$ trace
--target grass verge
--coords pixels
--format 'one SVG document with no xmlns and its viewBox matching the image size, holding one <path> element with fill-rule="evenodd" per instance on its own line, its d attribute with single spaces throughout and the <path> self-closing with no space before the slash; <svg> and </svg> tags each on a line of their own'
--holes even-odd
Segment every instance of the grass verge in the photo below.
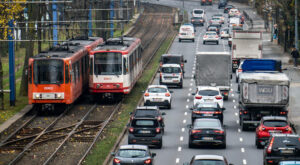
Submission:
<svg viewBox="0 0 300 165">
<path fill-rule="evenodd" d="M 156 68 L 157 68 L 159 64 L 160 56 L 166 52 L 169 46 L 172 42 L 173 37 L 168 37 L 164 42 L 151 61 L 144 71 L 142 77 L 138 81 L 130 94 L 125 98 L 120 111 L 117 115 L 116 119 L 112 122 L 111 122 L 109 127 L 105 131 L 105 136 L 96 144 L 91 152 L 87 157 L 84 164 L 87 165 L 98 165 L 102 164 L 116 142 L 125 125 L 128 123 L 129 117 L 129 112 L 132 112 L 138 104 L 138 102 L 142 96 L 141 92 L 147 88 L 149 82 L 153 76 L 156 72 Z"/>
</svg>

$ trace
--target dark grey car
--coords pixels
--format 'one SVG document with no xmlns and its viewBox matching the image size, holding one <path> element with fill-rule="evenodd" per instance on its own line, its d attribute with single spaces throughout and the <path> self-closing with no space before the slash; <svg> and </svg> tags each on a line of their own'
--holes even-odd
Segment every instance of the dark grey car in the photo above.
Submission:
<svg viewBox="0 0 300 165">
<path fill-rule="evenodd" d="M 153 157 L 157 156 L 156 155 L 155 153 L 151 153 L 148 147 L 149 146 L 141 145 L 122 145 L 116 153 L 112 153 L 112 154 L 114 157 L 113 161 L 113 165 L 153 165 Z"/>
</svg>

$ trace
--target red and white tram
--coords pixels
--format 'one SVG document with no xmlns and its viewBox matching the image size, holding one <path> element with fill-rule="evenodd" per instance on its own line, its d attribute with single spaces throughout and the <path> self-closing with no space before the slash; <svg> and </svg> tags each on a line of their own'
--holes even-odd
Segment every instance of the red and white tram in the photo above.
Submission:
<svg viewBox="0 0 300 165">
<path fill-rule="evenodd" d="M 28 94 L 29 104 L 32 104 L 40 110 L 53 110 L 57 106 L 63 106 L 71 104 L 88 88 L 89 58 L 89 51 L 93 49 L 99 44 L 103 43 L 103 39 L 98 37 L 92 37 L 88 38 L 78 38 L 70 40 L 54 48 L 50 48 L 48 52 L 42 52 L 35 56 L 29 59 L 28 80 Z"/>
<path fill-rule="evenodd" d="M 92 64 L 90 69 L 89 88 L 90 93 L 95 94 L 100 94 L 106 98 L 112 98 L 112 97 L 130 93 L 134 85 L 137 81 L 141 75 L 143 67 L 142 55 L 141 40 L 137 38 L 125 37 L 122 38 L 112 38 L 107 40 L 104 44 L 100 45 L 90 52 L 90 64 Z"/>
</svg>

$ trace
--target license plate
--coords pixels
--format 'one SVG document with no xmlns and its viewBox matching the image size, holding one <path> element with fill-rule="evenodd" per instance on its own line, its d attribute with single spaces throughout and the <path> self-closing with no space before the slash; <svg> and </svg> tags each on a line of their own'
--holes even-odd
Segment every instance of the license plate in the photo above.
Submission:
<svg viewBox="0 0 300 165">
<path fill-rule="evenodd" d="M 213 116 L 213 114 L 203 114 L 203 116 Z"/>
<path fill-rule="evenodd" d="M 270 111 L 261 111 L 260 113 L 264 115 L 269 115 L 270 113 Z"/>
<path fill-rule="evenodd" d="M 173 82 L 180 82 L 177 80 L 173 80 Z"/>
<path fill-rule="evenodd" d="M 147 134 L 151 133 L 150 130 L 140 130 L 139 133 Z"/>
<path fill-rule="evenodd" d="M 202 140 L 213 140 L 213 137 L 203 137 Z"/>
<path fill-rule="evenodd" d="M 154 98 L 153 101 L 162 101 L 162 99 L 160 98 Z"/>
<path fill-rule="evenodd" d="M 269 133 L 280 133 L 282 131 L 278 130 L 269 130 Z"/>
<path fill-rule="evenodd" d="M 283 154 L 293 154 L 295 152 L 292 150 L 281 150 L 280 152 Z"/>
<path fill-rule="evenodd" d="M 213 102 L 213 99 L 205 99 L 206 102 Z"/>
</svg>

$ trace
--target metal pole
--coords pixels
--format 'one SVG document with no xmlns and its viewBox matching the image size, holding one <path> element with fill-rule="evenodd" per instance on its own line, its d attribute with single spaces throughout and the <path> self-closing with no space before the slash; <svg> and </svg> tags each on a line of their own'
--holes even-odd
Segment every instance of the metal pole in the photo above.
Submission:
<svg viewBox="0 0 300 165">
<path fill-rule="evenodd" d="M 114 9 L 113 11 L 114 5 L 114 0 L 111 0 L 110 5 L 110 10 L 111 8 L 110 15 L 110 20 L 113 21 L 114 18 Z M 110 37 L 113 37 L 114 35 L 114 23 L 113 22 L 110 24 L 111 31 L 110 32 Z"/>
<path fill-rule="evenodd" d="M 10 97 L 10 106 L 15 106 L 16 95 L 15 92 L 15 54 L 14 45 L 14 41 L 11 40 L 14 40 L 14 30 L 13 25 L 14 27 L 13 20 L 12 20 L 10 21 L 9 22 L 9 28 L 10 26 L 8 33 L 8 39 L 12 41 L 9 41 L 9 76 L 10 92 L 11 90 Z"/>
<path fill-rule="evenodd" d="M 52 10 L 53 18 L 53 40 L 58 40 L 58 36 L 57 23 L 57 7 L 56 3 L 55 3 L 52 4 L 52 8 L 53 12 Z M 57 42 L 53 42 L 53 46 L 56 46 L 57 44 Z M 53 0 L 53 2 L 57 1 L 55 0 Z"/>
<path fill-rule="evenodd" d="M 89 7 L 89 11 L 88 18 L 89 16 L 88 20 L 89 19 L 88 27 L 89 31 L 88 36 L 91 37 L 92 35 L 92 12 L 91 8 L 92 10 L 92 5 L 90 1 Z"/>
<path fill-rule="evenodd" d="M 299 50 L 298 37 L 298 12 L 297 9 L 298 11 L 298 6 L 297 1 L 299 0 L 295 0 L 295 45 L 297 50 Z"/>
</svg>

